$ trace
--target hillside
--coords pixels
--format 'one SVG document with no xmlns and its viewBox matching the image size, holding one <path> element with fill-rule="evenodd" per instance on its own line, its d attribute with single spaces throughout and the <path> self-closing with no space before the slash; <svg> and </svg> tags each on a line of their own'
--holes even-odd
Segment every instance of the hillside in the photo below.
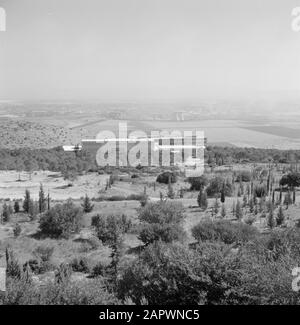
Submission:
<svg viewBox="0 0 300 325">
<path fill-rule="evenodd" d="M 0 148 L 6 148 L 11 149 L 28 147 L 33 149 L 42 148 L 50 148 L 59 146 L 65 144 L 75 144 L 80 142 L 81 138 L 81 130 L 72 130 L 63 127 L 47 124 L 11 119 L 0 119 Z"/>
</svg>

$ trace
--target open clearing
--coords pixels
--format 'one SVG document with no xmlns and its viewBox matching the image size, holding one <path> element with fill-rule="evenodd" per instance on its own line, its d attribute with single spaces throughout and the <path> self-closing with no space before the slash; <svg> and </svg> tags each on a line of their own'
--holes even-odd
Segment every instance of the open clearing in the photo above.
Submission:
<svg viewBox="0 0 300 325">
<path fill-rule="evenodd" d="M 24 194 L 26 189 L 30 190 L 33 199 L 37 199 L 40 185 L 42 183 L 46 194 L 50 192 L 51 199 L 56 200 L 65 200 L 69 198 L 79 199 L 87 194 L 91 198 L 99 196 L 98 191 L 104 187 L 108 178 L 108 175 L 99 175 L 96 173 L 79 176 L 75 181 L 71 182 L 63 178 L 60 173 L 45 171 L 38 171 L 34 172 L 30 175 L 24 172 L 20 174 L 21 181 L 18 181 L 19 177 L 19 173 L 15 171 L 0 171 L 0 199 L 10 198 L 11 200 L 24 198 Z"/>
</svg>

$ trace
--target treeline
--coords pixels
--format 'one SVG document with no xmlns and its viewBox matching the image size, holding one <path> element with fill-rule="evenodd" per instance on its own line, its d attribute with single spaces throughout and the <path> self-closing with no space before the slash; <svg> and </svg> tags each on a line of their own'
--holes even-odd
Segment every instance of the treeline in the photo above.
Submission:
<svg viewBox="0 0 300 325">
<path fill-rule="evenodd" d="M 76 172 L 97 170 L 95 158 L 91 154 L 86 151 L 72 152 L 65 152 L 62 147 L 57 147 L 50 149 L 32 149 L 28 148 L 12 149 L 0 149 L 0 170 L 12 170 L 25 171 L 44 170 L 66 172 L 67 170 Z M 208 146 L 205 150 L 205 159 L 208 164 L 213 165 L 224 165 L 234 163 L 266 163 L 270 162 L 277 163 L 297 163 L 300 159 L 300 150 L 285 150 L 267 149 L 245 148 L 223 147 Z"/>
<path fill-rule="evenodd" d="M 225 165 L 225 164 L 249 162 L 256 163 L 269 163 L 270 161 L 274 163 L 297 163 L 300 159 L 300 150 L 289 150 L 267 149 L 250 148 L 228 147 L 224 147 L 208 146 L 205 151 L 205 157 L 208 164 Z"/>
<path fill-rule="evenodd" d="M 23 148 L 11 150 L 9 149 L 0 149 L 0 169 L 3 170 L 31 171 L 40 170 L 47 170 L 57 172 L 75 171 L 77 172 L 93 170 L 97 170 L 95 160 L 89 153 L 84 151 L 80 152 L 65 152 L 62 147 L 57 147 L 52 149 L 35 149 Z"/>
</svg>

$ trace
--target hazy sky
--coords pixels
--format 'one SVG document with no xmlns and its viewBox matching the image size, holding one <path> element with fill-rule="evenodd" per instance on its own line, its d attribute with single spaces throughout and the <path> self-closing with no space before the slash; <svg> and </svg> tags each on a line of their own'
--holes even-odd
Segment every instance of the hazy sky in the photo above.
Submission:
<svg viewBox="0 0 300 325">
<path fill-rule="evenodd" d="M 0 0 L 0 6 L 7 10 L 7 32 L 0 32 L 0 99 L 80 99 L 113 100 L 163 100 L 198 99 L 208 96 L 238 95 L 269 91 L 300 91 L 300 33 L 293 32 L 291 28 L 291 12 L 294 7 L 300 6 L 300 0 L 33 0 Z"/>
</svg>

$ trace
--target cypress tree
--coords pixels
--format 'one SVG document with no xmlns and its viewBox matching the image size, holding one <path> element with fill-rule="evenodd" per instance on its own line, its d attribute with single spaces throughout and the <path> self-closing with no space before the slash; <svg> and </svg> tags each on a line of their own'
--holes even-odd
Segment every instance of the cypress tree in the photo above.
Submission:
<svg viewBox="0 0 300 325">
<path fill-rule="evenodd" d="M 30 202 L 31 200 L 30 195 L 30 191 L 26 189 L 25 194 L 25 196 L 23 204 L 23 208 L 24 212 L 28 213 L 29 211 Z"/>
<path fill-rule="evenodd" d="M 238 220 L 241 220 L 243 216 L 243 213 L 241 205 L 239 200 L 238 199 L 235 210 L 235 215 Z"/>
<path fill-rule="evenodd" d="M 86 213 L 88 213 L 92 211 L 94 207 L 93 203 L 92 205 L 90 199 L 87 194 L 86 195 L 82 204 L 83 211 Z"/>
<path fill-rule="evenodd" d="M 18 201 L 15 201 L 14 204 L 14 211 L 15 213 L 19 213 L 20 210 L 20 206 Z"/>
<path fill-rule="evenodd" d="M 38 200 L 39 208 L 39 213 L 43 213 L 46 209 L 46 200 L 43 187 L 41 183 L 40 185 L 39 196 L 39 202 Z"/>
</svg>

